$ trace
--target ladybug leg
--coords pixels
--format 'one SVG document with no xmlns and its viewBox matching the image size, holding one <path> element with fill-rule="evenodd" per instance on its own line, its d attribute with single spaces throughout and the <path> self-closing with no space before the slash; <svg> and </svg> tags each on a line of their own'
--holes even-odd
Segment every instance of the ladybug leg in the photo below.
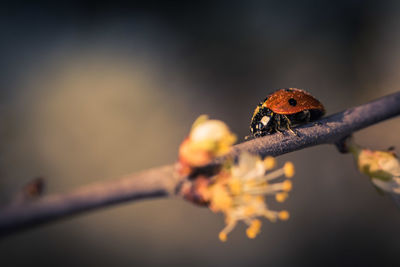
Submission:
<svg viewBox="0 0 400 267">
<path fill-rule="evenodd" d="M 283 119 L 284 118 L 286 125 L 287 130 L 292 134 L 293 134 L 299 137 L 299 136 L 298 132 L 292 129 L 291 126 L 291 122 L 289 118 L 285 115 L 282 115 Z"/>
<path fill-rule="evenodd" d="M 298 137 L 300 137 L 299 133 L 295 130 L 294 130 L 291 128 L 290 127 L 288 124 L 288 129 L 290 133 Z"/>
<path fill-rule="evenodd" d="M 288 122 L 285 115 L 277 114 L 275 116 L 275 123 L 276 121 L 275 127 L 275 131 L 279 133 L 280 135 L 284 135 L 284 133 L 288 128 Z"/>
<path fill-rule="evenodd" d="M 285 122 L 283 116 L 279 114 L 275 114 L 275 115 L 274 119 L 276 123 L 274 127 L 275 127 L 275 132 L 277 132 L 282 135 L 283 135 L 283 131 L 287 128 L 286 127 L 282 127 Z"/>
<path fill-rule="evenodd" d="M 254 136 L 253 135 L 248 135 L 244 137 L 245 140 L 248 141 L 246 140 L 250 140 L 254 139 Z"/>
<path fill-rule="evenodd" d="M 288 124 L 287 127 L 288 131 L 292 134 L 298 137 L 299 137 L 299 135 L 297 131 L 292 129 L 290 126 L 290 124 Z"/>
</svg>

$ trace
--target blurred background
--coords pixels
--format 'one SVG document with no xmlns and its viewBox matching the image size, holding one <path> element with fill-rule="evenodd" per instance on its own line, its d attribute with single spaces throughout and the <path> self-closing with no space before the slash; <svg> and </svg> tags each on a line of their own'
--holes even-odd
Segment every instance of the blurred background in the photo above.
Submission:
<svg viewBox="0 0 400 267">
<path fill-rule="evenodd" d="M 0 8 L 0 201 L 4 205 L 20 187 L 37 175 L 47 178 L 47 193 L 64 192 L 92 182 L 116 178 L 124 174 L 175 162 L 179 144 L 188 132 L 193 121 L 202 113 L 225 121 L 241 139 L 249 133 L 249 122 L 255 105 L 276 88 L 294 87 L 306 89 L 324 104 L 329 115 L 399 90 L 400 86 L 400 2 L 396 1 L 210 1 L 178 3 L 167 1 L 149 1 L 145 3 L 57 1 L 50 5 L 3 1 Z M 274 224 L 264 220 L 261 234 L 254 240 L 246 239 L 244 226 L 238 226 L 229 236 L 228 242 L 220 243 L 218 233 L 224 226 L 223 217 L 177 199 L 157 199 L 119 205 L 81 215 L 12 236 L 0 241 L 0 266 L 317 266 L 400 266 L 400 213 L 388 197 L 379 195 L 365 176 L 358 173 L 352 158 L 338 153 L 334 147 L 325 145 L 302 150 L 279 157 L 277 162 L 293 161 L 297 169 L 293 192 L 286 203 L 276 204 L 272 198 L 269 202 L 276 210 L 287 209 L 292 213 L 289 221 Z M 356 140 L 362 145 L 377 149 L 384 149 L 393 145 L 400 149 L 398 117 L 356 133 Z"/>
</svg>

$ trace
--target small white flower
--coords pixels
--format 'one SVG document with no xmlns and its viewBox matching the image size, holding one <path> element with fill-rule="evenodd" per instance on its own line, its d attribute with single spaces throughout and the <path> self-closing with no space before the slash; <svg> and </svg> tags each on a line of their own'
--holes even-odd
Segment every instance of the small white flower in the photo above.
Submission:
<svg viewBox="0 0 400 267">
<path fill-rule="evenodd" d="M 194 167 L 204 166 L 211 162 L 215 158 L 227 154 L 236 140 L 236 136 L 232 133 L 230 131 L 228 127 L 224 122 L 217 120 L 209 120 L 206 115 L 202 115 L 193 123 L 190 134 L 182 143 L 179 150 L 179 172 L 184 175 L 188 175 Z"/>
<path fill-rule="evenodd" d="M 350 139 L 347 145 L 349 147 L 349 151 L 353 154 L 356 160 L 360 172 L 365 174 L 371 178 L 371 182 L 377 187 L 384 191 L 392 193 L 400 194 L 400 164 L 399 160 L 395 154 L 391 151 L 385 151 L 365 149 L 362 148 L 356 144 Z"/>
<path fill-rule="evenodd" d="M 195 142 L 200 142 L 205 140 L 214 141 L 218 141 L 225 137 L 230 135 L 231 134 L 229 129 L 225 123 L 221 121 L 217 120 L 208 120 L 198 125 L 193 128 L 193 129 L 190 134 L 190 139 Z"/>
</svg>

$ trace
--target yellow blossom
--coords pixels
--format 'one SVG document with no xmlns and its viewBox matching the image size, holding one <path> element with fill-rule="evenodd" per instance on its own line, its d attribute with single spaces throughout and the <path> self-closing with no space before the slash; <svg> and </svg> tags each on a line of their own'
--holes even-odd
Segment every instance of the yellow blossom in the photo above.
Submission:
<svg viewBox="0 0 400 267">
<path fill-rule="evenodd" d="M 242 221 L 248 225 L 246 233 L 249 238 L 255 238 L 260 231 L 261 226 L 261 222 L 257 217 L 264 217 L 275 223 L 276 219 L 286 220 L 290 217 L 288 211 L 274 211 L 269 209 L 265 201 L 265 196 L 271 195 L 275 197 L 279 202 L 283 202 L 288 196 L 288 191 L 292 189 L 292 184 L 288 179 L 281 182 L 274 182 L 275 179 L 285 177 L 285 167 L 266 173 L 269 165 L 257 156 L 246 153 L 242 153 L 239 157 L 238 163 L 227 168 L 214 178 L 209 187 L 208 198 L 210 209 L 215 212 L 222 212 L 225 216 L 226 227 L 219 233 L 219 239 L 226 242 L 228 233 L 233 230 L 238 221 Z M 291 167 L 291 175 L 295 174 L 293 164 Z"/>
<path fill-rule="evenodd" d="M 294 167 L 292 163 L 288 162 L 281 168 L 273 170 L 276 166 L 276 160 L 272 157 L 267 157 L 263 160 L 248 153 L 239 154 L 237 165 L 230 160 L 225 161 L 221 171 L 213 177 L 197 177 L 189 183 L 182 185 L 182 191 L 185 198 L 195 203 L 208 206 L 214 212 L 220 212 L 224 214 L 226 225 L 219 234 L 219 239 L 223 242 L 227 241 L 227 236 L 240 220 L 247 224 L 246 235 L 250 238 L 254 238 L 259 234 L 262 222 L 257 218 L 264 217 L 273 222 L 280 220 L 286 220 L 290 217 L 288 211 L 275 211 L 268 208 L 266 201 L 266 196 L 274 196 L 278 202 L 282 202 L 288 198 L 288 193 L 292 188 L 292 182 L 286 179 L 294 176 Z M 179 150 L 179 159 L 178 170 L 180 174 L 190 176 L 196 168 L 204 166 L 208 164 L 217 157 L 227 154 L 236 140 L 236 136 L 232 134 L 226 124 L 217 120 L 209 120 L 207 116 L 202 115 L 194 122 L 189 135 L 182 143 Z M 280 179 L 279 183 L 276 179 Z"/>
</svg>

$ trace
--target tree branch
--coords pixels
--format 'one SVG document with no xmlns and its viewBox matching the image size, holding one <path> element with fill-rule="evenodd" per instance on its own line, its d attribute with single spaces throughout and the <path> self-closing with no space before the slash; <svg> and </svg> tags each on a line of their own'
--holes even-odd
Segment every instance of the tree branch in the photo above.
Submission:
<svg viewBox="0 0 400 267">
<path fill-rule="evenodd" d="M 132 200 L 137 200 L 147 198 L 164 197 L 174 193 L 179 180 L 174 170 L 174 166 L 170 165 L 151 169 L 126 176 L 117 180 L 96 183 L 88 186 L 84 186 L 68 193 L 44 196 L 36 200 L 17 205 L 11 204 L 0 211 L 0 237 L 8 235 L 17 231 L 32 227 L 36 225 L 51 221 L 90 210 Z"/>
<path fill-rule="evenodd" d="M 95 184 L 82 187 L 68 193 L 48 195 L 35 200 L 17 205 L 10 205 L 0 209 L 0 237 L 47 222 L 73 215 L 86 211 L 128 201 L 148 198 L 163 197 L 174 194 L 179 182 L 186 177 L 180 177 L 175 171 L 174 165 L 169 165 L 132 174 L 120 179 Z M 400 114 L 400 91 L 374 101 L 327 117 L 311 124 L 296 128 L 298 136 L 288 133 L 270 135 L 245 142 L 234 146 L 230 155 L 236 157 L 243 151 L 248 151 L 263 156 L 269 155 L 276 156 L 308 147 L 323 144 L 332 144 L 351 134 L 356 131 Z M 219 164 L 221 158 L 214 163 Z"/>
</svg>

